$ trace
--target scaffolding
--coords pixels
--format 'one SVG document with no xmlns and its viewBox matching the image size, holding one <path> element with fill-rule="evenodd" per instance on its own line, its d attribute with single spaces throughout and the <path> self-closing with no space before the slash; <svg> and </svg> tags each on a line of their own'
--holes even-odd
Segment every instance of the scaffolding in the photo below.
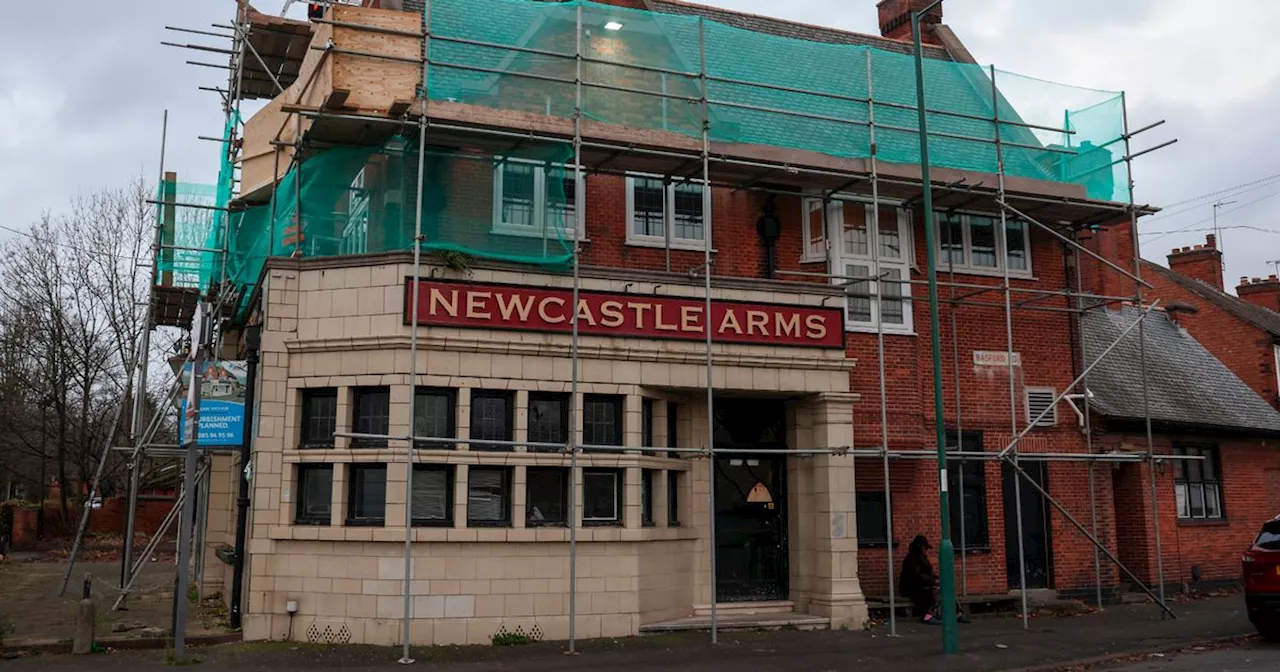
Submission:
<svg viewBox="0 0 1280 672">
<path fill-rule="evenodd" d="M 424 195 L 438 150 L 432 140 L 462 142 L 503 157 L 541 147 L 538 162 L 550 166 L 549 152 L 566 147 L 575 186 L 571 199 L 579 222 L 586 219 L 585 175 L 642 172 L 701 185 L 704 238 L 701 264 L 673 272 L 670 226 L 664 227 L 666 270 L 702 284 L 706 315 L 713 306 L 712 188 L 819 198 L 824 232 L 829 232 L 828 205 L 849 200 L 852 187 L 867 190 L 878 236 L 880 206 L 946 199 L 939 211 L 977 208 L 1000 213 L 997 245 L 1006 245 L 1010 217 L 1058 241 L 1075 266 L 1074 288 L 1048 290 L 1017 286 L 1005 262 L 997 285 L 958 281 L 954 255 L 947 254 L 948 280 L 939 280 L 931 242 L 927 281 L 886 272 L 878 239 L 870 237 L 871 275 L 837 274 L 829 244 L 826 274 L 777 269 L 798 292 L 835 284 L 844 300 L 865 300 L 878 312 L 887 301 L 901 301 L 906 310 L 928 298 L 934 338 L 939 336 L 938 304 L 947 304 L 951 317 L 954 423 L 944 413 L 946 390 L 939 376 L 934 385 L 938 443 L 947 443 L 942 428 L 955 426 L 955 446 L 943 446 L 947 462 L 1000 462 L 1014 471 L 1022 624 L 1029 622 L 1020 490 L 1025 482 L 1093 545 L 1096 600 L 1102 606 L 1103 555 L 1175 618 L 1164 596 L 1156 463 L 1191 458 L 1155 453 L 1149 404 L 1145 404 L 1146 451 L 1102 454 L 1093 447 L 1088 374 L 1136 331 L 1146 394 L 1145 318 L 1157 305 L 1144 302 L 1136 230 L 1137 217 L 1155 210 L 1134 202 L 1132 161 L 1173 141 L 1135 152 L 1130 140 L 1162 122 L 1131 130 L 1123 93 L 1093 98 L 1076 117 L 1029 119 L 1013 92 L 1029 80 L 991 68 L 931 62 L 918 70 L 919 92 L 908 96 L 886 75 L 901 59 L 874 48 L 809 44 L 829 60 L 813 62 L 818 75 L 746 73 L 726 66 L 721 51 L 709 49 L 709 34 L 749 55 L 748 33 L 704 19 L 626 10 L 578 0 L 564 3 L 484 0 L 504 11 L 484 12 L 472 2 L 425 0 L 418 30 L 346 21 L 331 10 L 315 26 L 416 41 L 419 54 L 385 53 L 316 42 L 295 28 L 268 25 L 242 8 L 231 29 L 230 76 L 222 94 L 227 120 L 220 191 L 221 243 L 204 246 L 221 253 L 217 297 L 235 297 L 229 314 L 244 321 L 268 258 L 302 254 L 306 217 L 329 217 L 307 205 L 305 169 L 331 148 L 393 140 L 396 151 L 408 156 L 409 131 L 417 138 L 412 236 L 392 239 L 385 249 L 412 252 L 409 380 L 413 399 L 431 353 L 419 345 L 418 295 L 424 252 L 458 249 L 456 242 L 427 235 L 432 215 L 424 213 Z M 1029 422 L 1019 422 L 1014 310 L 1039 311 L 1078 316 L 1116 303 L 1141 306 L 1141 314 L 1106 350 L 1091 357 L 1081 343 L 1080 374 Z M 965 441 L 956 315 L 962 306 L 1003 311 L 1012 439 L 998 452 L 968 450 Z M 668 453 L 709 462 L 708 543 L 712 643 L 718 640 L 715 534 L 715 340 L 708 326 L 705 341 L 707 429 L 706 448 L 584 445 L 571 428 L 566 444 L 445 439 L 404 434 L 338 433 L 346 438 L 403 442 L 411 493 L 416 447 L 460 443 L 555 450 L 570 468 L 570 493 L 578 490 L 578 457 L 584 453 Z M 1099 538 L 1094 467 L 1113 463 L 1146 464 L 1150 473 L 1157 590 L 1147 586 Z M 313 64 L 344 57 L 417 68 L 414 100 L 397 100 L 382 115 L 345 111 L 346 92 L 333 91 L 318 105 L 304 102 L 318 69 L 305 81 L 305 62 L 281 80 L 287 64 L 310 58 Z M 890 633 L 896 635 L 891 465 L 894 461 L 939 460 L 939 452 L 890 447 L 884 319 L 875 319 L 880 445 L 730 451 L 800 457 L 825 456 L 878 459 L 884 472 Z M 284 119 L 271 142 L 272 168 L 269 188 L 252 199 L 234 195 L 241 98 L 285 96 L 301 83 L 299 94 L 278 108 Z M 1024 462 L 1086 462 L 1089 468 L 1090 520 L 1083 524 L 1023 467 Z M 597 54 L 586 42 L 605 20 L 649 26 L 645 43 L 668 45 L 673 59 L 641 62 Z M 1037 423 L 1065 402 L 1079 410 L 1087 452 L 1022 452 L 1018 446 Z M 602 96 L 659 101 L 662 136 L 630 142 L 609 129 L 633 120 L 599 115 Z M 543 116 L 525 127 L 489 110 L 527 112 L 528 101 L 508 104 L 470 88 L 471 77 L 494 81 L 506 77 L 546 89 Z M 543 254 L 522 260 L 572 272 L 574 305 L 581 287 L 581 234 L 562 221 L 543 228 Z M 1080 232 L 1122 217 L 1133 223 L 1133 269 L 1126 269 L 1082 245 Z M 410 659 L 414 543 L 410 496 L 405 501 L 403 664 Z M 1081 268 L 1086 257 L 1133 283 L 1133 295 L 1107 295 L 1085 291 Z M 577 530 L 574 496 L 569 501 L 569 652 L 576 652 Z M 579 317 L 571 317 L 569 428 L 579 426 Z M 527 47 L 530 25 L 572 27 L 572 38 L 560 33 L 558 48 Z M 1082 130 L 1115 100 L 1119 127 L 1101 135 Z M 959 174 L 931 181 L 901 169 L 923 159 Z M 959 87 L 990 101 L 974 109 L 944 109 Z M 287 36 L 285 54 L 260 54 L 255 35 Z M 771 144 L 802 150 L 783 161 L 749 147 Z M 963 501 L 960 497 L 962 591 L 968 594 Z M 811 83 L 833 69 L 848 77 L 820 86 L 790 84 L 792 75 Z M 548 252 L 547 239 L 567 246 L 567 259 Z M 947 464 L 938 464 L 941 497 L 946 498 Z M 502 258 L 491 250 L 462 247 L 480 257 Z M 932 362 L 940 373 L 943 360 L 936 339 Z M 941 144 L 937 157 L 925 147 L 932 138 Z M 787 49 L 801 40 L 770 39 Z M 306 57 L 292 56 L 298 43 L 306 44 Z M 1045 190 L 1053 184 L 1076 186 L 1076 190 Z M 973 172 L 996 183 L 971 182 Z M 519 34 L 497 35 L 515 23 Z M 1000 301 L 976 299 L 997 292 Z M 927 287 L 926 298 L 909 291 Z M 1122 146 L 1119 159 L 1107 148 Z M 762 139 L 771 132 L 786 141 Z"/>
</svg>

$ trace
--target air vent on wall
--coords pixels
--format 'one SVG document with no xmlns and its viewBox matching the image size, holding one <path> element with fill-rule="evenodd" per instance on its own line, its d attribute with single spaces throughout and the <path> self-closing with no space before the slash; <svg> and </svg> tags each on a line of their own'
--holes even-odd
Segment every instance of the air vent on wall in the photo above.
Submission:
<svg viewBox="0 0 1280 672">
<path fill-rule="evenodd" d="M 1057 409 L 1053 403 L 1057 395 L 1053 388 L 1026 388 L 1027 423 L 1033 423 L 1037 427 L 1051 427 L 1057 425 Z M 1042 412 L 1045 416 L 1040 418 Z"/>
</svg>

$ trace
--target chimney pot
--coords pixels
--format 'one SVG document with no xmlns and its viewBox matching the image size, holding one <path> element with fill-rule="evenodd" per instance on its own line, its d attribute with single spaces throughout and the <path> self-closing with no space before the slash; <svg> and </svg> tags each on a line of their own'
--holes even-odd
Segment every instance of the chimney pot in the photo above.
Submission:
<svg viewBox="0 0 1280 672">
<path fill-rule="evenodd" d="M 1200 250 L 1204 249 L 1204 246 L 1200 244 L 1195 244 L 1192 249 L 1197 251 Z"/>
<path fill-rule="evenodd" d="M 1255 283 L 1254 284 L 1263 282 L 1261 281 L 1263 280 L 1259 277 L 1254 277 L 1251 279 L 1251 283 Z"/>
<path fill-rule="evenodd" d="M 1246 276 L 1242 276 L 1240 279 L 1240 284 L 1241 286 L 1248 285 L 1249 283 L 1249 278 Z"/>
<path fill-rule="evenodd" d="M 1277 282 L 1280 278 L 1275 274 L 1273 274 L 1268 277 L 1268 281 L 1273 282 Z"/>
<path fill-rule="evenodd" d="M 1216 245 L 1217 241 L 1216 239 L 1216 235 L 1211 233 L 1206 235 L 1206 247 L 1216 249 Z"/>
</svg>

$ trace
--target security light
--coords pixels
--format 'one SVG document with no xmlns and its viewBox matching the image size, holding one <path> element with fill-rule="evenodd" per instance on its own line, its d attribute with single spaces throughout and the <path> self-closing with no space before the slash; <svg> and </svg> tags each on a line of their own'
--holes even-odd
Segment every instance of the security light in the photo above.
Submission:
<svg viewBox="0 0 1280 672">
<path fill-rule="evenodd" d="M 605 30 L 613 31 L 617 31 L 621 30 L 624 26 L 619 22 L 615 21 L 608 21 L 604 26 Z"/>
</svg>

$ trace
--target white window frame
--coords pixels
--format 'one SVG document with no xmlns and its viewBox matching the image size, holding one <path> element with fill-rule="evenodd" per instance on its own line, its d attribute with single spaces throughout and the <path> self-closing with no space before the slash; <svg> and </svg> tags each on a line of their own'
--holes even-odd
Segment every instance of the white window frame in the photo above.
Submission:
<svg viewBox="0 0 1280 672">
<path fill-rule="evenodd" d="M 546 228 L 547 213 L 549 207 L 546 196 L 547 172 L 544 162 L 508 157 L 494 156 L 493 181 L 492 233 L 504 235 L 535 238 L 548 238 Z M 534 222 L 532 226 L 512 224 L 502 220 L 504 185 L 504 166 L 509 163 L 530 165 L 534 167 L 534 195 L 533 214 Z M 574 226 L 566 230 L 567 236 L 571 240 L 575 234 L 579 240 L 586 241 L 585 232 L 577 230 L 586 228 L 578 225 L 583 218 L 577 211 L 577 198 L 574 199 Z M 576 188 L 580 190 L 585 188 L 585 174 L 577 177 Z M 568 173 L 576 173 L 576 166 L 567 163 L 563 168 Z M 585 191 L 583 200 L 585 204 Z"/>
<path fill-rule="evenodd" d="M 878 221 L 869 199 L 841 198 L 827 202 L 827 228 L 823 241 L 824 254 L 829 256 L 833 284 L 848 285 L 851 266 L 865 267 L 869 277 L 874 276 L 874 267 L 878 263 L 881 276 L 896 269 L 901 280 L 910 280 L 913 260 L 913 240 L 912 211 L 901 206 L 900 202 L 881 200 L 880 209 L 891 208 L 896 209 L 901 256 L 897 260 L 880 255 L 878 261 L 871 255 L 880 243 Z M 866 219 L 864 226 L 867 233 L 867 254 L 850 254 L 844 250 L 844 206 L 846 202 L 863 206 Z M 872 280 L 867 283 L 871 308 L 870 320 L 855 320 L 850 313 L 848 299 L 844 303 L 846 332 L 876 332 L 881 326 L 880 301 L 876 298 L 878 282 Z M 884 322 L 882 328 L 885 333 L 914 335 L 911 285 L 905 282 L 899 284 L 903 306 L 903 323 Z M 805 224 L 806 248 L 813 232 L 807 227 L 811 203 L 822 203 L 820 198 L 806 198 L 801 200 Z"/>
<path fill-rule="evenodd" d="M 822 212 L 822 198 L 802 198 L 801 203 L 802 245 L 800 263 L 824 263 L 828 261 L 828 253 L 830 245 L 830 241 L 824 224 L 829 224 L 830 217 L 815 222 L 811 219 L 814 211 Z"/>
<path fill-rule="evenodd" d="M 965 274 L 980 275 L 1003 276 L 1007 258 L 1006 232 L 998 214 L 970 211 L 956 211 L 952 214 L 960 217 L 961 221 L 963 262 L 954 265 L 954 270 Z M 993 221 L 996 234 L 996 263 L 995 267 L 977 266 L 972 263 L 973 255 L 970 216 L 989 218 Z M 1031 227 L 1029 222 L 1016 218 L 1007 218 L 1007 222 L 1022 221 L 1025 230 L 1024 241 L 1025 269 L 1009 269 L 1009 275 L 1014 278 L 1034 278 L 1032 258 Z M 943 247 L 944 239 L 941 222 L 941 218 L 945 213 L 939 210 L 935 219 L 936 231 L 936 251 L 939 255 L 938 270 L 944 272 L 952 269 L 951 262 Z"/>
<path fill-rule="evenodd" d="M 1274 371 L 1276 378 L 1276 394 L 1277 398 L 1280 398 L 1280 343 L 1273 345 L 1274 363 Z"/>
<path fill-rule="evenodd" d="M 702 251 L 707 245 L 706 236 L 711 230 L 711 208 L 704 207 L 703 220 L 703 239 L 695 239 L 679 238 L 675 236 L 674 219 L 675 186 L 680 183 L 699 185 L 706 189 L 706 185 L 700 180 L 671 178 L 664 191 L 663 218 L 662 216 L 664 236 L 641 235 L 634 232 L 633 225 L 635 210 L 635 182 L 637 178 L 664 180 L 664 176 L 639 173 L 633 173 L 626 176 L 626 245 L 665 248 L 669 245 L 673 249 Z M 707 203 L 704 195 L 703 204 Z"/>
<path fill-rule="evenodd" d="M 1051 400 L 1057 398 L 1056 388 L 1050 387 L 1029 386 L 1024 389 L 1025 422 L 1029 425 L 1035 420 L 1031 407 L 1031 395 L 1035 393 L 1047 394 Z M 1038 428 L 1045 428 L 1057 426 L 1058 422 L 1058 410 L 1062 403 L 1052 405 L 1050 413 L 1043 418 L 1040 423 L 1033 425 Z"/>
</svg>

